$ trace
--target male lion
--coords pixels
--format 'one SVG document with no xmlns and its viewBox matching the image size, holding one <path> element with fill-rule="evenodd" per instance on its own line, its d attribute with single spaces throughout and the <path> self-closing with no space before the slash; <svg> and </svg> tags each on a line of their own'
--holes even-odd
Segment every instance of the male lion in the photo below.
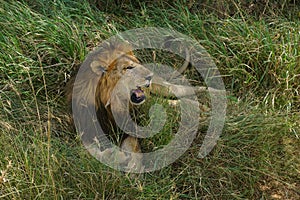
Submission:
<svg viewBox="0 0 300 200">
<path fill-rule="evenodd" d="M 137 138 L 124 134 L 122 138 L 117 132 L 120 131 L 117 126 L 111 109 L 111 103 L 118 107 L 126 101 L 126 98 L 130 100 L 131 107 L 137 106 L 145 102 L 146 97 L 144 89 L 150 86 L 153 73 L 145 67 L 139 63 L 138 59 L 134 55 L 129 44 L 124 43 L 106 43 L 96 51 L 91 54 L 82 65 L 77 75 L 76 80 L 72 79 L 67 86 L 67 100 L 69 105 L 73 104 L 73 118 L 79 117 L 74 115 L 74 112 L 80 115 L 80 124 L 78 120 L 74 119 L 77 128 L 85 144 L 89 145 L 95 142 L 103 141 L 103 136 L 96 131 L 95 127 L 98 120 L 102 131 L 106 136 L 110 136 L 115 139 L 121 138 L 121 149 L 130 152 L 139 153 L 141 150 Z M 117 83 L 122 86 L 118 94 L 112 95 Z M 102 145 L 100 149 L 104 151 L 106 147 Z M 121 111 L 117 114 L 122 116 L 122 109 L 118 109 Z M 96 116 L 92 114 L 95 109 Z"/>
<path fill-rule="evenodd" d="M 72 104 L 74 122 L 84 144 L 92 154 L 101 160 L 110 159 L 113 155 L 117 166 L 126 165 L 126 169 L 134 169 L 135 172 L 143 170 L 141 149 L 137 138 L 139 133 L 138 130 L 136 135 L 134 127 L 129 131 L 123 129 L 125 133 L 119 134 L 124 124 L 128 123 L 128 110 L 124 109 L 128 103 L 130 109 L 135 109 L 141 104 L 145 102 L 146 96 L 144 90 L 150 86 L 151 92 L 157 93 L 165 97 L 176 94 L 176 97 L 192 95 L 196 91 L 200 92 L 208 90 L 204 87 L 195 88 L 190 86 L 171 84 L 164 79 L 158 76 L 153 77 L 153 72 L 143 66 L 133 54 L 131 46 L 124 42 L 107 43 L 102 44 L 100 48 L 89 55 L 80 68 L 77 74 L 76 79 L 72 79 L 67 86 L 67 100 L 70 106 Z M 121 150 L 114 154 L 116 148 L 112 148 L 111 141 L 107 139 L 108 135 L 116 141 L 120 141 Z M 187 50 L 187 55 L 185 64 L 177 70 L 178 74 L 182 73 L 187 67 L 189 63 L 189 56 Z M 198 106 L 197 102 L 191 101 L 189 102 Z M 131 152 L 135 154 L 127 154 Z"/>
</svg>

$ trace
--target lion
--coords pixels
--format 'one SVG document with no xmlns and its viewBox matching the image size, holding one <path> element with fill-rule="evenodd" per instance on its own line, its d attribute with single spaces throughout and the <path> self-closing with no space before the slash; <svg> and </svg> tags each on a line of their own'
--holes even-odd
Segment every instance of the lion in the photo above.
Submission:
<svg viewBox="0 0 300 200">
<path fill-rule="evenodd" d="M 178 96 L 184 96 L 193 94 L 196 87 L 172 84 L 168 82 L 163 78 L 156 75 L 146 67 L 142 65 L 133 52 L 131 45 L 125 42 L 106 42 L 97 50 L 91 53 L 82 64 L 76 76 L 71 79 L 67 85 L 66 91 L 68 104 L 72 105 L 73 119 L 78 132 L 84 144 L 92 154 L 101 160 L 110 159 L 114 155 L 117 166 L 123 165 L 127 165 L 127 169 L 135 168 L 135 172 L 143 170 L 141 148 L 138 140 L 138 136 L 127 132 L 120 129 L 120 124 L 126 123 L 126 120 L 122 121 L 123 116 L 127 114 L 125 110 L 127 102 L 129 105 L 129 110 L 138 109 L 140 105 L 146 101 L 147 96 L 154 92 L 166 97 L 170 97 L 174 92 Z M 111 145 L 112 144 L 108 137 L 115 141 L 119 141 L 120 151 L 114 154 L 115 150 Z M 183 72 L 187 67 L 189 63 L 189 55 L 187 54 L 186 62 L 177 70 L 177 74 Z M 199 87 L 197 91 L 206 91 L 206 87 Z M 116 121 L 116 117 L 120 119 Z M 129 154 L 127 152 L 136 154 Z"/>
<path fill-rule="evenodd" d="M 116 102 L 122 103 L 125 99 L 121 99 L 121 97 L 116 95 L 113 96 L 113 92 L 118 82 L 122 84 L 122 93 L 129 99 L 131 110 L 144 103 L 146 99 L 146 94 L 145 89 L 149 88 L 153 76 L 153 72 L 143 66 L 135 56 L 130 45 L 124 42 L 120 43 L 106 43 L 99 49 L 90 55 L 84 62 L 79 70 L 76 78 L 71 79 L 67 85 L 66 94 L 67 92 L 67 101 L 69 105 L 73 105 L 73 118 L 75 118 L 74 111 L 80 115 L 81 120 L 80 124 L 76 124 L 76 118 L 74 122 L 84 142 L 90 145 L 96 141 L 98 142 L 103 139 L 103 136 L 108 136 L 116 140 L 121 140 L 121 149 L 128 152 L 141 153 L 141 148 L 137 138 L 126 134 L 116 134 L 120 131 L 114 119 L 111 107 L 112 102 L 117 106 Z M 95 117 L 100 124 L 100 126 L 105 135 L 97 134 L 93 128 L 94 127 Z M 90 115 L 94 109 L 97 115 Z M 99 148 L 104 151 L 107 147 L 103 146 Z M 119 115 L 123 116 L 120 111 Z"/>
</svg>

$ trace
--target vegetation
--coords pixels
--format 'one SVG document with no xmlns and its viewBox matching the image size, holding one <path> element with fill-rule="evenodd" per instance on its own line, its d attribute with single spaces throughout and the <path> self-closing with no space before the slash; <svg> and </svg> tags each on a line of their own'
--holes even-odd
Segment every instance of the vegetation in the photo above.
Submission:
<svg viewBox="0 0 300 200">
<path fill-rule="evenodd" d="M 215 3 L 207 0 L 203 3 L 163 1 L 144 2 L 134 1 L 117 1 L 106 3 L 102 1 L 70 1 L 66 0 L 48 1 L 43 0 L 31 1 L 8 1 L 0 0 L 0 170 L 0 199 L 7 199 L 300 199 L 300 78 L 300 7 L 298 1 L 284 1 L 280 4 L 273 1 L 263 1 L 259 4 L 254 1 L 232 1 L 226 0 Z M 201 132 L 188 152 L 174 163 L 166 168 L 135 178 L 109 168 L 105 166 L 88 154 L 70 126 L 70 118 L 64 98 L 64 85 L 75 72 L 87 54 L 102 41 L 120 32 L 134 28 L 151 26 L 171 28 L 198 40 L 212 56 L 222 74 L 228 93 L 228 107 L 225 127 L 218 143 L 210 154 L 203 159 L 197 157 Z M 156 137 L 155 139 L 164 141 L 165 138 Z"/>
</svg>

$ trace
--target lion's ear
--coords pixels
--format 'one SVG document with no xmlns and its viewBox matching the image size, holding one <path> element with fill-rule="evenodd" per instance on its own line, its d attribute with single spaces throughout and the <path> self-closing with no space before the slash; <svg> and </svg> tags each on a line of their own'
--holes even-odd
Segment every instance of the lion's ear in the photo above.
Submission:
<svg viewBox="0 0 300 200">
<path fill-rule="evenodd" d="M 100 62 L 96 61 L 93 61 L 90 65 L 91 68 L 93 72 L 97 74 L 97 75 L 101 75 L 106 72 L 106 69 L 102 66 Z"/>
</svg>

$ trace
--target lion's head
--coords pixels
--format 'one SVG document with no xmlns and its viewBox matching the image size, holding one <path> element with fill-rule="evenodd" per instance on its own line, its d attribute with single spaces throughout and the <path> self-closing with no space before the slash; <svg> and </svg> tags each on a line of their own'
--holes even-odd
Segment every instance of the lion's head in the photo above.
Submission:
<svg viewBox="0 0 300 200">
<path fill-rule="evenodd" d="M 126 89 L 130 98 L 130 102 L 134 105 L 142 104 L 145 100 L 146 96 L 143 89 L 150 86 L 153 73 L 141 64 L 140 63 L 133 53 L 130 45 L 126 43 L 105 43 L 101 48 L 93 52 L 82 65 L 76 79 L 75 84 L 71 83 L 73 88 L 67 88 L 67 96 L 68 102 L 72 102 L 72 94 L 77 94 L 82 97 L 86 98 L 88 102 L 94 102 L 90 100 L 96 96 L 95 106 L 98 108 L 100 103 L 106 106 L 110 105 L 111 95 L 113 90 L 118 82 L 120 81 Z"/>
<path fill-rule="evenodd" d="M 94 73 L 101 75 L 100 81 L 99 81 L 96 93 L 96 97 L 101 97 L 97 100 L 97 104 L 103 103 L 107 107 L 112 99 L 112 92 L 115 88 L 117 83 L 122 85 L 122 92 L 130 96 L 130 102 L 134 105 L 138 105 L 144 103 L 146 97 L 143 88 L 146 88 L 150 86 L 153 73 L 143 66 L 139 62 L 132 52 L 128 48 L 125 44 L 114 46 L 109 51 L 104 53 L 106 59 L 107 58 L 106 53 L 110 53 L 110 58 L 105 60 L 107 62 L 103 62 L 103 55 L 99 55 L 95 60 L 91 62 L 91 68 Z"/>
</svg>

